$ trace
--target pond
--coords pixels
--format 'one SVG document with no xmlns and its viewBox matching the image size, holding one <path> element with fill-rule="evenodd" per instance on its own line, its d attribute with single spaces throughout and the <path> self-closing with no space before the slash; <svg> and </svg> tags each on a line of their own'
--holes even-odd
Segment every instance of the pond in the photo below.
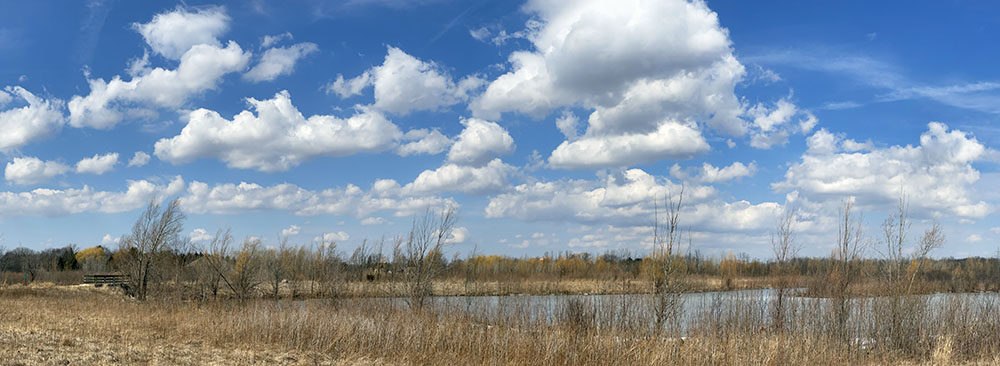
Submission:
<svg viewBox="0 0 1000 366">
<path fill-rule="evenodd" d="M 774 319 L 777 289 L 672 294 L 661 296 L 646 294 L 592 295 L 441 296 L 428 298 L 426 308 L 441 314 L 465 316 L 477 322 L 509 325 L 566 322 L 582 323 L 589 327 L 637 329 L 659 327 L 668 328 L 682 334 L 700 329 L 737 328 L 749 328 L 769 326 Z M 940 322 L 951 316 L 963 316 L 971 319 L 1000 313 L 1000 299 L 996 293 L 939 293 L 898 298 L 878 297 L 854 298 L 845 301 L 844 308 L 848 315 L 848 325 L 860 329 L 874 327 L 895 306 L 897 312 L 905 312 L 913 322 Z M 785 295 L 782 317 L 789 327 L 802 327 L 821 328 L 830 327 L 831 317 L 838 306 L 832 299 Z M 346 306 L 379 306 L 408 307 L 406 298 L 345 299 Z"/>
</svg>

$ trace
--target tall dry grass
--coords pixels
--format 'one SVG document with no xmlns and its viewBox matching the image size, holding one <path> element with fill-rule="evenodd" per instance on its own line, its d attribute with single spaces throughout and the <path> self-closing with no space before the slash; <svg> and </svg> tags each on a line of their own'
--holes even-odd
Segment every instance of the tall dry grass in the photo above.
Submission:
<svg viewBox="0 0 1000 366">
<path fill-rule="evenodd" d="M 397 299 L 348 299 L 333 303 L 325 301 L 274 301 L 270 300 L 194 302 L 168 301 L 137 302 L 111 292 L 84 288 L 14 286 L 0 291 L 0 339 L 18 339 L 9 335 L 48 334 L 73 340 L 59 350 L 73 355 L 75 344 L 97 344 L 125 349 L 125 354 L 140 357 L 170 345 L 211 355 L 244 355 L 248 352 L 273 352 L 316 363 L 365 362 L 400 364 L 526 364 L 596 365 L 617 364 L 743 365 L 828 364 L 993 364 L 1000 359 L 1000 302 L 995 295 L 962 295 L 946 298 L 906 297 L 898 304 L 891 298 L 864 298 L 848 300 L 849 317 L 842 325 L 829 301 L 805 298 L 786 299 L 783 332 L 774 332 L 768 299 L 749 293 L 723 293 L 715 295 L 688 316 L 679 335 L 654 325 L 646 298 L 634 296 L 580 297 L 549 306 L 513 298 L 488 307 L 479 303 L 433 302 L 422 311 L 412 311 Z M 20 346 L 7 342 L 0 349 L 0 359 L 6 359 Z M 906 319 L 891 319 L 893 306 L 905 306 Z"/>
</svg>

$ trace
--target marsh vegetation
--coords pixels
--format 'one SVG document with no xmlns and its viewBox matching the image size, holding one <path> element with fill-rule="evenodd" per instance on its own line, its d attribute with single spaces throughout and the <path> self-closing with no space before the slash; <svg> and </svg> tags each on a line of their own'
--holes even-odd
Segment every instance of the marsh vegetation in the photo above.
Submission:
<svg viewBox="0 0 1000 366">
<path fill-rule="evenodd" d="M 0 358 L 9 364 L 108 363 L 145 364 L 691 364 L 995 364 L 1000 362 L 1000 300 L 995 287 L 1000 279 L 1000 261 L 994 258 L 932 259 L 930 253 L 945 242 L 939 227 L 933 224 L 912 241 L 906 201 L 882 223 L 879 239 L 869 237 L 851 200 L 843 203 L 833 254 L 824 258 L 799 258 L 794 209 L 778 218 L 771 242 L 774 258 L 759 261 L 739 254 L 708 259 L 680 244 L 687 238 L 681 228 L 683 195 L 657 204 L 652 252 L 640 257 L 621 251 L 597 255 L 569 253 L 519 258 L 480 255 L 444 256 L 458 213 L 449 209 L 420 216 L 406 235 L 363 243 L 347 256 L 333 242 L 298 246 L 281 239 L 276 247 L 265 247 L 259 239 L 236 240 L 224 229 L 200 246 L 178 236 L 184 218 L 175 203 L 151 203 L 117 249 L 72 247 L 36 252 L 19 247 L 0 256 L 5 276 L 0 291 Z M 124 289 L 78 285 L 81 274 L 113 271 L 130 276 Z"/>
</svg>

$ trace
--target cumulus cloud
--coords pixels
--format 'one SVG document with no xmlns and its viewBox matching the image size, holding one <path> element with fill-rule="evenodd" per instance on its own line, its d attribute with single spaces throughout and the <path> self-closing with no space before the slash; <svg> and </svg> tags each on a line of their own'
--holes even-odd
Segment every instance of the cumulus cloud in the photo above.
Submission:
<svg viewBox="0 0 1000 366">
<path fill-rule="evenodd" d="M 308 55 L 318 51 L 318 46 L 313 43 L 306 42 L 284 47 L 271 48 L 265 51 L 256 65 L 242 76 L 245 79 L 253 82 L 270 81 L 276 79 L 278 76 L 291 74 L 298 60 Z"/>
<path fill-rule="evenodd" d="M 481 87 L 485 81 L 475 76 L 469 76 L 457 82 L 442 68 L 435 63 L 420 60 L 395 47 L 388 46 L 386 56 L 382 65 L 376 66 L 354 78 L 346 81 L 341 74 L 334 82 L 327 86 L 327 93 L 335 93 L 343 97 L 360 94 L 363 89 L 369 86 L 374 86 L 374 107 L 380 110 L 401 115 L 405 115 L 413 111 L 428 110 L 436 110 L 468 100 L 469 93 Z"/>
<path fill-rule="evenodd" d="M 213 45 L 219 45 L 217 38 L 228 30 L 230 20 L 223 7 L 206 7 L 190 11 L 185 8 L 179 7 L 172 11 L 155 15 L 149 23 L 134 23 L 133 28 L 139 33 L 154 52 L 170 59 L 179 59 L 193 46 L 202 44 Z"/>
<path fill-rule="evenodd" d="M 161 139 L 155 143 L 154 153 L 159 159 L 176 164 L 188 162 L 197 158 L 216 158 L 225 162 L 229 167 L 270 172 L 286 170 L 311 158 L 322 156 L 341 157 L 364 152 L 376 152 L 392 149 L 403 135 L 395 125 L 378 112 L 360 107 L 357 114 L 345 119 L 329 115 L 314 115 L 306 119 L 292 103 L 288 91 L 281 91 L 271 99 L 263 100 L 247 99 L 257 113 L 243 111 L 230 119 L 223 118 L 217 112 L 205 109 L 199 109 L 189 113 L 186 125 L 178 136 Z"/>
<path fill-rule="evenodd" d="M 508 131 L 496 123 L 474 118 L 469 118 L 461 121 L 465 127 L 448 153 L 448 162 L 459 164 L 480 166 L 490 161 L 496 156 L 511 153 L 514 149 L 514 142 Z"/>
<path fill-rule="evenodd" d="M 819 121 L 810 111 L 801 110 L 787 99 L 783 98 L 776 102 L 772 109 L 761 103 L 747 110 L 747 114 L 752 118 L 752 128 L 750 146 L 761 149 L 769 149 L 776 145 L 785 145 L 788 141 L 788 137 L 795 133 L 808 134 Z M 791 123 L 797 116 L 799 123 Z"/>
<path fill-rule="evenodd" d="M 270 186 L 262 186 L 254 183 L 224 184 L 209 185 L 202 182 L 194 181 L 189 184 L 186 194 L 181 197 L 182 208 L 187 212 L 198 214 L 231 214 L 255 211 L 282 211 L 302 216 L 329 215 L 343 215 L 361 218 L 371 216 L 374 212 L 388 211 L 397 216 L 407 216 L 423 213 L 428 207 L 436 208 L 459 205 L 452 199 L 426 195 L 406 195 L 394 180 L 380 180 L 375 183 L 370 191 L 366 192 L 357 186 L 349 185 L 343 188 L 333 188 L 317 191 L 309 190 L 287 183 Z"/>
<path fill-rule="evenodd" d="M 683 180 L 689 180 L 704 183 L 719 183 L 751 176 L 756 173 L 757 168 L 756 163 L 752 162 L 748 164 L 744 164 L 740 162 L 735 162 L 728 166 L 720 168 L 708 163 L 703 163 L 703 165 L 694 169 L 683 169 L 677 164 L 671 167 L 670 172 L 672 177 Z"/>
<path fill-rule="evenodd" d="M 9 103 L 13 100 L 13 96 L 12 96 L 7 92 L 4 90 L 0 90 L 0 107 L 2 107 Z"/>
<path fill-rule="evenodd" d="M 130 80 L 126 81 L 118 74 L 109 81 L 100 78 L 90 79 L 90 74 L 86 74 L 91 91 L 87 96 L 74 96 L 68 104 L 70 124 L 75 127 L 88 127 L 108 130 L 130 114 L 147 115 L 151 112 L 143 109 L 147 106 L 173 108 L 183 105 L 192 95 L 216 88 L 224 75 L 244 70 L 252 53 L 246 52 L 235 42 L 229 41 L 224 48 L 218 38 L 228 26 L 228 18 L 222 8 L 214 7 L 190 12 L 182 7 L 167 13 L 156 15 L 150 23 L 134 25 L 154 52 L 179 61 L 177 68 L 172 70 L 160 67 L 150 68 L 148 56 L 135 61 L 129 68 Z"/>
<path fill-rule="evenodd" d="M 355 78 L 345 80 L 343 75 L 338 75 L 334 81 L 328 84 L 325 88 L 327 94 L 336 94 L 342 98 L 346 98 L 357 95 L 360 95 L 364 89 L 371 85 L 372 81 L 370 72 L 366 71 Z"/>
<path fill-rule="evenodd" d="M 445 239 L 445 243 L 450 244 L 458 244 L 462 243 L 466 241 L 469 235 L 469 230 L 465 227 L 455 227 L 451 232 L 449 237 Z"/>
<path fill-rule="evenodd" d="M 158 184 L 146 180 L 128 181 L 127 189 L 121 192 L 103 191 L 97 191 L 86 185 L 78 189 L 74 188 L 59 190 L 40 188 L 24 192 L 0 192 L 0 217 L 35 216 L 55 217 L 88 212 L 93 213 L 116 213 L 125 212 L 140 208 L 147 204 L 151 198 L 171 196 L 183 191 L 185 185 L 183 179 L 178 176 L 166 184 Z"/>
<path fill-rule="evenodd" d="M 126 113 L 123 109 L 136 103 L 153 105 L 159 107 L 177 107 L 185 103 L 191 95 L 216 88 L 222 77 L 226 74 L 242 70 L 248 62 L 251 53 L 243 51 L 237 43 L 231 41 L 223 48 L 215 45 L 199 44 L 192 47 L 183 55 L 177 68 L 172 70 L 142 66 L 135 70 L 136 74 L 127 82 L 117 75 L 107 82 L 103 78 L 90 79 L 88 74 L 88 81 L 91 91 L 87 96 L 74 96 L 68 104 L 70 115 L 70 124 L 75 127 L 88 127 L 100 129 L 108 129 L 120 122 Z"/>
<path fill-rule="evenodd" d="M 482 166 L 472 166 L 452 164 L 447 164 L 434 170 L 425 170 L 411 183 L 403 187 L 405 192 L 425 193 L 432 192 L 494 193 L 502 191 L 509 187 L 509 179 L 517 172 L 517 168 L 504 163 L 499 159 L 495 159 Z"/>
<path fill-rule="evenodd" d="M 791 165 L 786 172 L 783 181 L 772 184 L 773 188 L 780 191 L 794 191 L 813 201 L 837 200 L 854 195 L 860 204 L 889 207 L 895 202 L 902 188 L 917 212 L 927 212 L 933 215 L 954 215 L 964 218 L 982 218 L 994 210 L 986 201 L 975 200 L 976 194 L 970 187 L 980 178 L 980 173 L 972 166 L 973 162 L 984 160 L 990 151 L 974 137 L 960 130 L 949 130 L 945 124 L 932 122 L 921 136 L 919 145 L 893 146 L 882 148 L 865 147 L 866 152 L 848 148 L 853 144 L 844 144 L 845 138 L 821 129 L 807 139 L 808 149 L 799 162 Z"/>
<path fill-rule="evenodd" d="M 563 169 L 590 169 L 602 167 L 621 167 L 637 163 L 649 162 L 664 158 L 677 159 L 686 159 L 709 150 L 709 146 L 702 135 L 695 127 L 677 123 L 664 123 L 654 132 L 647 134 L 631 134 L 596 137 L 583 137 L 575 141 L 564 141 L 553 151 L 548 161 L 551 167 Z"/>
<path fill-rule="evenodd" d="M 556 126 L 569 142 L 577 139 L 579 132 L 579 118 L 574 114 L 569 111 L 564 111 L 563 115 L 556 119 Z"/>
<path fill-rule="evenodd" d="M 298 235 L 301 231 L 301 227 L 300 227 L 296 225 L 290 225 L 288 228 L 282 229 L 281 234 L 282 237 L 288 237 Z"/>
<path fill-rule="evenodd" d="M 404 157 L 413 154 L 427 154 L 432 155 L 439 154 L 452 145 L 453 141 L 436 129 L 431 130 L 425 129 L 417 129 L 409 131 L 401 137 L 403 142 L 395 149 L 397 154 Z"/>
<path fill-rule="evenodd" d="M 541 118 L 557 108 L 578 106 L 591 110 L 586 130 L 577 142 L 566 142 L 549 161 L 556 167 L 626 166 L 638 162 L 667 158 L 681 158 L 708 150 L 697 124 L 702 123 L 724 134 L 742 136 L 749 128 L 740 117 L 745 111 L 733 91 L 745 74 L 745 68 L 734 57 L 727 31 L 719 25 L 718 17 L 704 2 L 628 0 L 624 3 L 595 0 L 568 2 L 538 0 L 528 2 L 523 9 L 533 16 L 523 36 L 533 44 L 533 50 L 514 52 L 507 58 L 512 70 L 492 81 L 483 94 L 471 102 L 470 107 L 476 117 L 497 119 L 502 112 L 518 112 Z M 601 154 L 570 160 L 576 153 L 602 147 L 612 149 L 642 145 L 625 154 Z M 664 131 L 681 132 L 692 139 L 659 139 Z M 560 129 L 572 140 L 570 119 L 564 119 Z"/>
<path fill-rule="evenodd" d="M 120 241 L 120 237 L 114 237 L 110 234 L 107 234 L 103 236 L 101 241 L 102 245 L 107 245 L 118 244 Z"/>
<path fill-rule="evenodd" d="M 350 235 L 342 230 L 338 232 L 334 232 L 324 233 L 321 237 L 317 237 L 313 239 L 316 241 L 329 242 L 346 241 L 350 239 Z"/>
<path fill-rule="evenodd" d="M 568 221 L 589 224 L 597 223 L 621 227 L 650 225 L 658 199 L 662 210 L 662 200 L 668 195 L 675 197 L 680 194 L 682 188 L 680 183 L 653 176 L 640 169 L 629 169 L 618 173 L 606 174 L 598 180 L 565 180 L 549 182 L 538 182 L 519 185 L 511 192 L 498 195 L 491 199 L 485 211 L 485 216 L 491 218 L 511 217 L 527 221 Z M 746 201 L 725 202 L 715 197 L 716 192 L 711 186 L 695 185 L 684 187 L 683 225 L 697 230 L 712 232 L 755 231 L 765 230 L 773 226 L 773 219 L 782 211 L 782 205 L 772 202 L 754 204 Z"/>
<path fill-rule="evenodd" d="M 0 103 L 0 107 L 15 100 L 23 100 L 27 105 L 0 111 L 0 140 L 0 151 L 5 152 L 18 148 L 47 136 L 61 129 L 65 121 L 62 111 L 63 103 L 56 99 L 47 100 L 36 96 L 20 86 L 7 86 L 4 95 L 6 103 Z"/>
<path fill-rule="evenodd" d="M 380 225 L 386 223 L 385 219 L 381 217 L 368 217 L 361 220 L 361 225 L 369 226 L 372 225 Z"/>
<path fill-rule="evenodd" d="M 142 151 L 136 151 L 128 163 L 128 167 L 140 167 L 146 165 L 151 159 L 150 155 Z"/>
<path fill-rule="evenodd" d="M 76 165 L 76 173 L 86 173 L 100 175 L 112 170 L 117 163 L 119 157 L 118 153 L 108 153 L 103 155 L 95 154 L 93 157 L 81 159 Z"/>
<path fill-rule="evenodd" d="M 280 34 L 274 35 L 265 35 L 261 40 L 261 48 L 267 48 L 286 40 L 293 40 L 293 35 L 289 32 L 285 32 Z"/>
<path fill-rule="evenodd" d="M 66 173 L 71 169 L 68 165 L 55 161 L 43 161 L 35 157 L 16 157 L 12 161 L 7 163 L 4 173 L 5 179 L 9 182 L 20 185 L 27 185 L 47 182 L 52 178 Z"/>
<path fill-rule="evenodd" d="M 189 237 L 191 241 L 196 242 L 203 242 L 211 240 L 214 236 L 206 230 L 202 228 L 196 228 L 189 233 Z"/>
</svg>

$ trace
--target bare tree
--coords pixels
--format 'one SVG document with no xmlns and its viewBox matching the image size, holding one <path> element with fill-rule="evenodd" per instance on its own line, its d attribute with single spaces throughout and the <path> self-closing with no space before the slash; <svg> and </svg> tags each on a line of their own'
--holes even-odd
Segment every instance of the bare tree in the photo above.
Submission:
<svg viewBox="0 0 1000 366">
<path fill-rule="evenodd" d="M 911 293 L 914 282 L 922 264 L 931 251 L 940 247 L 944 244 L 945 238 L 941 227 L 939 223 L 935 222 L 932 226 L 926 230 L 917 245 L 914 252 L 914 259 L 917 263 L 916 267 L 910 277 L 909 284 L 908 282 L 906 293 Z"/>
<path fill-rule="evenodd" d="M 7 283 L 7 279 L 6 272 L 8 268 L 9 264 L 6 255 L 7 251 L 5 246 L 3 244 L 3 238 L 0 234 L 0 286 L 6 287 Z"/>
<path fill-rule="evenodd" d="M 425 304 L 426 298 L 432 294 L 432 281 L 442 269 L 440 264 L 443 260 L 443 250 L 451 236 L 457 220 L 457 215 L 454 207 L 449 207 L 441 211 L 439 215 L 428 212 L 422 217 L 414 220 L 411 230 L 402 249 L 405 256 L 404 282 L 408 295 L 408 302 L 413 309 L 421 309 Z"/>
<path fill-rule="evenodd" d="M 342 293 L 345 280 L 342 268 L 342 260 L 338 252 L 336 243 L 331 241 L 322 243 L 316 249 L 312 257 L 310 265 L 311 272 L 315 274 L 315 279 L 318 291 L 318 295 L 331 301 L 331 303 L 335 303 Z"/>
<path fill-rule="evenodd" d="M 212 239 L 202 250 L 203 254 L 202 260 L 206 267 L 215 275 L 207 275 L 202 277 L 209 279 L 213 292 L 213 296 L 215 296 L 219 288 L 218 284 L 221 280 L 230 290 L 235 289 L 227 276 L 231 266 L 228 260 L 231 242 L 232 242 L 231 230 L 227 229 L 223 232 L 220 228 Z"/>
<path fill-rule="evenodd" d="M 288 241 L 287 237 L 281 237 L 279 246 L 275 249 L 266 250 L 263 254 L 263 263 L 264 271 L 267 276 L 267 281 L 271 288 L 273 297 L 278 298 L 280 287 L 283 281 L 287 280 L 288 274 L 290 272 L 289 263 L 285 258 L 288 257 L 292 249 L 288 247 Z"/>
<path fill-rule="evenodd" d="M 848 310 L 848 293 L 850 286 L 860 275 L 859 261 L 868 243 L 864 237 L 863 226 L 863 215 L 853 213 L 853 197 L 844 201 L 840 211 L 840 221 L 836 246 L 831 256 L 831 270 L 828 281 L 833 302 L 833 312 L 837 335 L 847 337 L 846 322 L 849 314 Z"/>
<path fill-rule="evenodd" d="M 682 298 L 680 294 L 685 290 L 681 279 L 684 270 L 683 266 L 675 259 L 679 256 L 676 252 L 677 246 L 681 241 L 680 216 L 684 198 L 684 185 L 681 185 L 680 191 L 676 198 L 669 193 L 664 197 L 663 204 L 665 211 L 661 217 L 659 202 L 654 201 L 653 242 L 653 250 L 647 261 L 646 270 L 651 279 L 653 299 L 651 299 L 656 329 L 660 329 L 668 323 L 676 324 L 682 307 Z"/>
<path fill-rule="evenodd" d="M 301 287 L 308 270 L 306 263 L 307 259 L 310 254 L 308 250 L 305 246 L 299 246 L 295 248 L 288 248 L 281 257 L 281 260 L 285 269 L 288 280 L 287 285 L 292 298 L 297 298 L 301 291 Z"/>
<path fill-rule="evenodd" d="M 675 202 L 673 195 L 668 193 L 664 198 L 665 217 L 661 219 L 659 206 L 658 202 L 654 200 L 654 222 L 653 226 L 654 254 L 661 255 L 667 257 L 674 255 L 674 250 L 675 246 L 679 241 L 678 237 L 680 233 L 679 220 L 684 197 L 684 186 L 682 183 L 680 191 Z"/>
<path fill-rule="evenodd" d="M 776 295 L 772 311 L 775 327 L 779 330 L 783 329 L 786 309 L 785 302 L 789 290 L 790 284 L 787 275 L 790 273 L 789 262 L 797 254 L 801 247 L 796 243 L 793 228 L 797 213 L 795 207 L 789 206 L 778 220 L 775 232 L 771 236 L 771 245 L 775 258 L 775 265 L 777 277 L 776 286 Z"/>
<path fill-rule="evenodd" d="M 247 238 L 243 242 L 240 248 L 235 254 L 234 262 L 232 270 L 229 275 L 229 282 L 232 286 L 232 289 L 238 298 L 243 299 L 251 297 L 263 280 L 261 275 L 263 267 L 262 252 L 262 241 L 258 238 Z"/>
<path fill-rule="evenodd" d="M 887 282 L 891 291 L 901 291 L 900 283 L 906 271 L 907 257 L 905 253 L 905 244 L 909 228 L 911 224 L 908 218 L 908 209 L 909 205 L 908 200 L 902 192 L 898 200 L 898 204 L 895 211 L 888 216 L 883 222 L 881 226 L 882 232 L 883 247 L 886 252 L 882 254 L 886 259 L 886 265 L 884 270 Z"/>
<path fill-rule="evenodd" d="M 219 230 L 203 251 L 203 257 L 211 270 L 215 272 L 230 291 L 239 299 L 245 299 L 251 296 L 263 280 L 261 275 L 263 267 L 263 261 L 261 257 L 262 248 L 261 241 L 256 238 L 249 238 L 245 239 L 239 249 L 233 253 L 231 246 L 233 240 L 229 229 L 225 230 Z"/>
<path fill-rule="evenodd" d="M 185 215 L 180 211 L 179 200 L 175 199 L 163 209 L 154 197 L 134 225 L 131 233 L 123 237 L 119 245 L 119 254 L 117 264 L 123 273 L 127 275 L 129 279 L 128 292 L 142 301 L 147 298 L 150 286 L 158 277 L 160 268 L 156 266 L 157 257 L 177 241 L 178 235 L 181 231 Z"/>
</svg>

